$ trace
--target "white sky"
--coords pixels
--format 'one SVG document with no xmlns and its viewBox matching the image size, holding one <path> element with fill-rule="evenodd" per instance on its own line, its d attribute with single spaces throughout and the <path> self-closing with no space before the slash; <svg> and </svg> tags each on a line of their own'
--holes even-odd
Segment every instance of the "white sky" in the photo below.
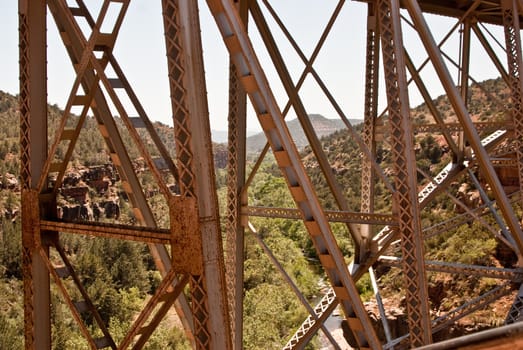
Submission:
<svg viewBox="0 0 523 350">
<path fill-rule="evenodd" d="M 158 120 L 171 125 L 168 87 L 160 1 L 134 0 L 130 6 L 116 45 L 114 53 L 151 120 Z M 314 66 L 320 74 L 348 118 L 362 118 L 364 77 L 366 6 L 363 2 L 347 1 L 334 28 Z M 228 60 L 224 45 L 204 1 L 199 1 L 211 126 L 215 130 L 227 130 Z M 336 1 L 300 0 L 271 1 L 308 57 L 309 57 L 335 5 Z M 18 32 L 17 0 L 0 0 L 0 90 L 15 94 L 18 92 Z M 48 102 L 64 107 L 74 78 L 72 69 L 51 17 L 48 19 Z M 337 117 L 335 112 L 309 75 L 300 93 L 308 113 L 319 113 L 329 118 Z M 478 81 L 499 76 L 481 50 L 477 50 L 478 44 L 473 42 L 472 74 Z M 288 44 L 282 43 L 280 47 L 296 84 L 304 66 Z M 405 45 L 418 64 L 426 57 L 412 30 L 405 27 Z M 439 17 L 429 17 L 436 39 L 441 38 L 455 21 Z M 252 39 L 270 81 L 274 81 L 276 74 L 270 66 L 268 56 L 260 47 L 260 40 L 256 34 L 252 34 Z M 435 97 L 443 92 L 431 70 L 426 68 L 422 73 Z M 287 100 L 280 83 L 273 83 L 274 93 L 282 109 Z M 459 39 L 457 35 L 443 47 L 457 59 L 457 43 Z M 248 130 L 261 130 L 255 118 L 250 114 Z M 413 92 L 411 96 L 411 105 L 418 105 L 421 101 L 418 94 Z M 493 29 L 503 43 L 502 33 L 497 27 Z M 274 35 L 278 41 L 284 38 L 276 29 Z M 95 0 L 86 0 L 87 5 L 99 3 Z M 451 72 L 455 75 L 457 69 L 451 68 Z M 250 26 L 254 28 L 252 20 Z"/>
</svg>

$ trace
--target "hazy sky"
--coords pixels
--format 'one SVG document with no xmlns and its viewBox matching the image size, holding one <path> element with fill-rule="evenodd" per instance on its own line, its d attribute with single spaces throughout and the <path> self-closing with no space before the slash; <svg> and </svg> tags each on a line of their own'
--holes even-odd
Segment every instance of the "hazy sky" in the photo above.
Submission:
<svg viewBox="0 0 523 350">
<path fill-rule="evenodd" d="M 160 1 L 144 0 L 133 0 L 131 4 L 116 45 L 114 53 L 151 119 L 171 124 L 165 53 Z M 334 28 L 314 66 L 320 74 L 348 118 L 362 118 L 363 111 L 366 5 L 360 2 L 347 1 Z M 205 65 L 211 124 L 212 129 L 227 130 L 228 60 L 224 45 L 204 1 L 199 0 Z M 330 1 L 303 0 L 280 0 L 272 2 L 308 58 L 337 2 Z M 0 89 L 14 94 L 18 93 L 18 33 L 17 0 L 0 0 L 0 39 L 2 43 L 0 54 Z M 71 65 L 57 33 L 53 20 L 49 16 L 48 23 L 48 101 L 52 104 L 65 105 L 74 77 Z M 300 93 L 308 113 L 319 113 L 330 118 L 337 117 L 335 112 L 309 75 Z M 480 80 L 499 76 L 479 51 L 473 55 L 472 75 Z M 296 84 L 304 66 L 287 43 L 282 43 L 280 47 Z M 421 62 L 425 58 L 412 30 L 404 26 L 406 46 L 416 62 Z M 274 70 L 267 65 L 268 57 L 260 47 L 260 40 L 253 30 L 252 39 L 268 76 L 272 82 L 276 76 Z M 452 21 L 439 17 L 430 17 L 435 38 L 441 38 Z M 430 69 L 425 69 L 423 75 L 435 97 L 443 91 Z M 275 83 L 272 87 L 282 109 L 286 101 L 281 84 Z M 456 58 L 458 52 L 455 48 L 459 39 L 457 35 L 445 47 Z M 251 111 L 248 129 L 259 130 L 258 124 Z M 414 91 L 411 98 L 411 105 L 418 105 L 421 101 Z M 277 40 L 283 40 L 281 33 L 275 29 L 274 34 Z M 96 4 L 101 1 L 87 0 L 87 5 Z M 491 29 L 496 33 L 501 33 L 496 29 Z M 385 99 L 380 98 L 382 106 Z M 473 43 L 473 47 L 478 47 L 477 43 Z"/>
</svg>

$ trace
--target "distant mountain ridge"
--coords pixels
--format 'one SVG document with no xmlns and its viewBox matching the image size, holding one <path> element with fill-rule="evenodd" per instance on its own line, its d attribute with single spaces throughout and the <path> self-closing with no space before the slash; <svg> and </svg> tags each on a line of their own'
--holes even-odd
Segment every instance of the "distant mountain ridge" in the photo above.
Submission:
<svg viewBox="0 0 523 350">
<path fill-rule="evenodd" d="M 339 119 L 330 119 L 318 114 L 309 114 L 309 118 L 318 137 L 320 138 L 334 133 L 335 132 L 346 128 L 346 127 L 343 121 Z M 286 121 L 291 135 L 298 149 L 300 149 L 308 145 L 308 140 L 298 119 Z M 258 152 L 264 147 L 267 141 L 264 133 L 261 132 L 247 138 L 247 152 Z M 362 119 L 350 119 L 350 124 L 355 125 L 361 123 Z"/>
</svg>

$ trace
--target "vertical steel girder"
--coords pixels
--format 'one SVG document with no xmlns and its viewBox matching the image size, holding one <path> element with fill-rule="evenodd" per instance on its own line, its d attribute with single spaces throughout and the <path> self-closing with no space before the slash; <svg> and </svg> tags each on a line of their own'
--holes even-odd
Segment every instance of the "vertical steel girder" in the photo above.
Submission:
<svg viewBox="0 0 523 350">
<path fill-rule="evenodd" d="M 501 0 L 508 66 L 508 84 L 511 92 L 512 104 L 512 121 L 514 125 L 514 134 L 520 189 L 520 203 L 523 203 L 523 102 L 523 77 L 521 64 L 522 60 L 522 54 L 518 5 L 516 1 L 508 0 Z M 523 310 L 523 300 L 522 296 L 523 286 L 522 284 L 508 313 L 506 319 L 507 324 L 520 321 Z"/>
<path fill-rule="evenodd" d="M 193 1 L 162 0 L 163 7 L 169 79 L 180 183 L 180 194 L 182 198 L 186 197 L 195 198 L 198 210 L 198 221 L 201 244 L 203 270 L 199 275 L 192 274 L 190 279 L 195 338 L 197 348 L 231 349 L 230 327 L 226 288 L 223 248 L 220 227 L 213 161 L 208 108 L 207 104 L 197 3 Z"/>
<path fill-rule="evenodd" d="M 20 130 L 22 207 L 22 264 L 24 299 L 24 336 L 26 349 L 51 349 L 50 278 L 43 257 L 37 252 L 41 248 L 48 255 L 48 247 L 41 245 L 41 232 L 37 229 L 39 218 L 39 202 L 35 191 L 47 154 L 47 86 L 46 53 L 46 1 L 21 0 L 19 4 L 19 45 L 20 75 Z"/>
<path fill-rule="evenodd" d="M 402 264 L 406 294 L 408 321 L 410 332 L 410 346 L 422 346 L 432 342 L 432 337 L 429 306 L 428 301 L 428 290 L 424 262 L 424 251 L 418 202 L 416 167 L 407 85 L 399 8 L 399 0 L 379 0 L 378 5 L 384 69 L 385 72 L 391 140 L 391 152 L 395 167 L 396 191 L 393 198 L 393 210 L 398 217 L 401 240 Z"/>
<path fill-rule="evenodd" d="M 460 49 L 461 51 L 461 64 L 460 79 L 459 79 L 461 90 L 461 94 L 462 98 L 467 106 L 469 87 L 469 78 L 470 56 L 471 32 L 471 19 L 465 17 L 462 30 L 462 45 Z"/>
<path fill-rule="evenodd" d="M 246 97 L 237 76 L 234 66 L 231 61 L 229 75 L 229 107 L 228 130 L 228 146 L 227 185 L 226 259 L 227 277 L 227 286 L 231 324 L 231 336 L 233 340 L 233 349 L 242 349 L 243 309 L 243 284 L 244 252 L 244 230 L 241 220 L 242 192 L 245 181 L 245 164 L 246 114 Z"/>
<path fill-rule="evenodd" d="M 378 95 L 379 61 L 379 48 L 380 38 L 375 3 L 368 3 L 367 24 L 365 80 L 365 89 L 364 116 L 362 138 L 374 159 L 376 153 L 376 126 L 378 111 Z M 363 157 L 362 161 L 361 180 L 361 213 L 368 213 L 374 212 L 374 201 L 375 171 L 371 164 L 371 159 Z M 362 240 L 362 244 L 366 246 L 370 245 L 372 234 L 370 225 L 362 225 L 361 230 Z"/>
<path fill-rule="evenodd" d="M 508 83 L 511 94 L 511 99 L 512 119 L 514 126 L 514 135 L 517 160 L 520 189 L 520 193 L 523 194 L 523 76 L 521 64 L 522 60 L 522 55 L 520 29 L 519 14 L 517 2 L 512 0 L 501 0 L 502 8 L 508 66 Z M 523 195 L 520 195 L 520 199 L 523 204 Z"/>
<path fill-rule="evenodd" d="M 188 125 L 188 111 L 185 81 L 185 71 L 183 37 L 180 22 L 179 1 L 163 0 L 162 8 L 168 68 L 169 83 L 174 126 L 180 191 L 182 197 L 196 198 L 195 192 L 193 160 L 190 129 Z M 208 348 L 211 340 L 208 326 L 209 314 L 204 272 L 200 269 L 198 274 L 191 274 L 190 281 L 191 292 L 194 297 L 191 303 L 191 309 L 194 316 L 193 321 L 193 333 L 197 349 L 203 349 Z"/>
<path fill-rule="evenodd" d="M 228 124 L 228 148 L 227 171 L 226 238 L 226 271 L 232 343 L 233 349 L 239 350 L 243 348 L 243 305 L 244 247 L 244 224 L 241 219 L 241 209 L 246 201 L 243 193 L 246 177 L 246 161 L 247 97 L 239 79 L 234 63 L 230 59 L 229 66 L 229 101 Z M 247 29 L 248 23 L 248 0 L 238 0 L 236 4 L 242 21 Z"/>
<path fill-rule="evenodd" d="M 469 80 L 470 52 L 471 24 L 471 18 L 465 18 L 463 24 L 461 40 L 462 41 L 460 49 L 461 57 L 460 67 L 459 78 L 461 97 L 466 107 L 468 104 Z M 465 150 L 466 144 L 463 131 L 458 134 L 458 141 L 459 153 L 455 153 L 454 157 L 461 163 L 463 159 L 463 155 Z"/>
</svg>

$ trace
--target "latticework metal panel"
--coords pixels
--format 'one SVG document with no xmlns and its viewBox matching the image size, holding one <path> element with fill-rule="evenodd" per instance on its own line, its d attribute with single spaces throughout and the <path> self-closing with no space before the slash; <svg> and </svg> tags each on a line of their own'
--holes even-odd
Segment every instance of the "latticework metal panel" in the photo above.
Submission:
<svg viewBox="0 0 523 350">
<path fill-rule="evenodd" d="M 424 250 L 421 232 L 421 226 L 416 189 L 416 179 L 415 160 L 411 127 L 406 77 L 400 21 L 399 8 L 399 1 L 378 1 L 378 8 L 383 51 L 383 62 L 385 69 L 386 83 L 391 141 L 391 146 L 395 167 L 396 191 L 394 195 L 393 209 L 398 217 L 403 261 L 402 267 L 404 273 L 411 346 L 419 346 L 431 343 L 432 336 L 428 300 L 428 290 L 423 261 L 424 257 Z"/>
</svg>

